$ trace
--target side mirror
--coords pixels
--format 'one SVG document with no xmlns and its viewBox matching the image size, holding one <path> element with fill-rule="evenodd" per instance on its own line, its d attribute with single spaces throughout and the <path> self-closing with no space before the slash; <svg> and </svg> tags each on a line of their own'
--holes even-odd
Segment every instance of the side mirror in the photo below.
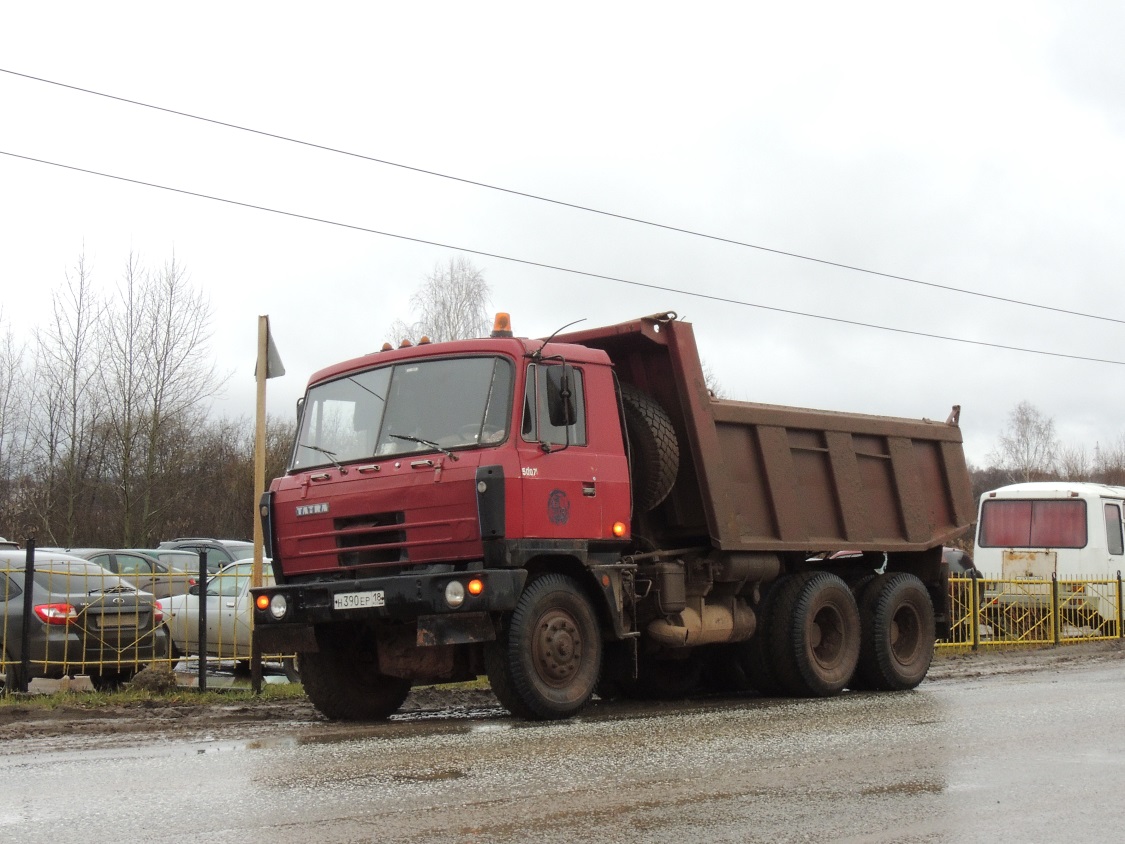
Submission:
<svg viewBox="0 0 1125 844">
<path fill-rule="evenodd" d="M 576 420 L 576 411 L 572 390 L 573 379 L 570 367 L 564 364 L 558 367 L 551 367 L 546 370 L 546 384 L 548 417 L 552 426 L 560 428 L 570 427 Z"/>
</svg>

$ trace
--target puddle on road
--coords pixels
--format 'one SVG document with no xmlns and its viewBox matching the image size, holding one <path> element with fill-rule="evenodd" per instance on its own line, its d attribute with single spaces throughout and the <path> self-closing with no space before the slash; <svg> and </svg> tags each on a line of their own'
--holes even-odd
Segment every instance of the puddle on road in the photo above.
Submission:
<svg viewBox="0 0 1125 844">
<path fill-rule="evenodd" d="M 424 782 L 435 782 L 460 779 L 468 775 L 465 771 L 459 770 L 441 770 L 412 774 L 396 774 L 391 777 L 392 781 L 409 783 Z"/>
<path fill-rule="evenodd" d="M 940 794 L 946 790 L 943 783 L 931 781 L 908 781 L 886 785 L 864 788 L 861 793 L 865 796 L 908 796 L 922 794 Z"/>
</svg>

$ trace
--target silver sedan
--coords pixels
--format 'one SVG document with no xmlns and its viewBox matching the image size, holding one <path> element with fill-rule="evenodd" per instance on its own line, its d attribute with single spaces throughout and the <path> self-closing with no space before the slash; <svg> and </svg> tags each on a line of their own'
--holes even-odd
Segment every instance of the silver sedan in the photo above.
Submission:
<svg viewBox="0 0 1125 844">
<path fill-rule="evenodd" d="M 166 625 L 172 645 L 172 657 L 200 654 L 202 650 L 208 656 L 223 660 L 246 661 L 251 657 L 251 624 L 252 598 L 250 590 L 253 560 L 241 560 L 225 566 L 207 581 L 205 588 L 162 600 Z M 200 648 L 199 623 L 201 597 L 206 606 L 206 647 Z M 273 585 L 271 561 L 264 560 L 262 570 L 262 585 Z M 285 659 L 283 663 L 291 680 L 296 679 L 296 667 L 293 659 Z"/>
</svg>

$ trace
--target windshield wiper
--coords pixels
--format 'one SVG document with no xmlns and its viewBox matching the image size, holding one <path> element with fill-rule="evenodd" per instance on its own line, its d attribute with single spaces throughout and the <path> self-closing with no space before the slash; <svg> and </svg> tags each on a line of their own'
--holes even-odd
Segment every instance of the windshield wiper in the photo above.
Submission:
<svg viewBox="0 0 1125 844">
<path fill-rule="evenodd" d="M 405 440 L 428 446 L 440 452 L 453 461 L 459 460 L 459 457 L 451 451 L 435 442 L 410 435 L 402 435 L 391 433 L 389 436 L 396 439 Z"/>
<path fill-rule="evenodd" d="M 312 450 L 327 456 L 333 465 L 340 470 L 341 474 L 347 474 L 347 469 L 340 463 L 336 459 L 336 453 L 318 446 L 298 443 L 298 447 Z"/>
</svg>

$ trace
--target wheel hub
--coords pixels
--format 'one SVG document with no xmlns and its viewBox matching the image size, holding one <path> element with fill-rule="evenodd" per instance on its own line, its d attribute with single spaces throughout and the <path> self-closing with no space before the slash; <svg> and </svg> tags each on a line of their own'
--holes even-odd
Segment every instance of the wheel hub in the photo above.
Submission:
<svg viewBox="0 0 1125 844">
<path fill-rule="evenodd" d="M 822 665 L 829 666 L 838 661 L 843 650 L 843 622 L 839 615 L 830 608 L 825 608 L 815 616 L 814 622 L 809 631 L 809 644 L 814 656 Z"/>
<path fill-rule="evenodd" d="M 921 637 L 920 622 L 916 615 L 907 608 L 903 608 L 893 616 L 890 626 L 890 642 L 892 653 L 899 659 L 905 661 L 912 657 L 919 644 Z"/>
<path fill-rule="evenodd" d="M 573 618 L 567 613 L 556 610 L 544 615 L 538 626 L 534 642 L 533 652 L 536 669 L 543 681 L 553 686 L 563 686 L 571 679 L 581 664 L 582 652 L 582 641 L 579 629 Z"/>
</svg>

